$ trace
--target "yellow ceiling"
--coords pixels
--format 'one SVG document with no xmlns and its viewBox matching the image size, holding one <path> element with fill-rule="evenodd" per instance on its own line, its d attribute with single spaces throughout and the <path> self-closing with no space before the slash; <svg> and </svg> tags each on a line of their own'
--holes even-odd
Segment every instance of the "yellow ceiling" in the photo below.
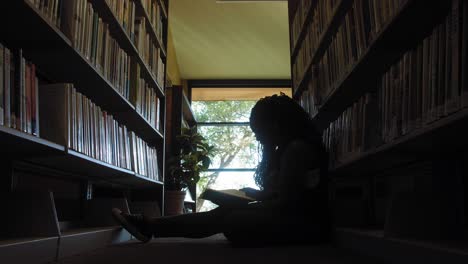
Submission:
<svg viewBox="0 0 468 264">
<path fill-rule="evenodd" d="M 173 41 L 181 78 L 186 79 L 290 79 L 290 56 L 287 2 L 243 3 L 216 3 L 216 0 L 170 0 L 169 17 L 169 26 L 172 32 Z"/>
</svg>

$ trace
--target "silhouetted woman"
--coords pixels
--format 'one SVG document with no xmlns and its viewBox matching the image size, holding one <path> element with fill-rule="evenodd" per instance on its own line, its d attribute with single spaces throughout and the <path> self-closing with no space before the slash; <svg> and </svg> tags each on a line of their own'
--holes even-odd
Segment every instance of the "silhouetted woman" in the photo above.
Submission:
<svg viewBox="0 0 468 264">
<path fill-rule="evenodd" d="M 255 173 L 255 180 L 260 190 L 248 188 L 242 189 L 249 194 L 256 197 L 258 202 L 232 207 L 221 206 L 211 211 L 155 218 L 147 218 L 141 215 L 128 215 L 117 209 L 113 209 L 113 214 L 117 221 L 140 241 L 147 242 L 153 237 L 177 237 L 200 238 L 222 233 L 231 241 L 243 245 L 261 245 L 273 243 L 319 242 L 329 240 L 330 222 L 328 203 L 328 187 L 327 176 L 328 156 L 322 144 L 322 139 L 309 116 L 296 102 L 284 94 L 261 98 L 252 109 L 250 119 L 250 126 L 262 148 L 262 158 Z"/>
</svg>

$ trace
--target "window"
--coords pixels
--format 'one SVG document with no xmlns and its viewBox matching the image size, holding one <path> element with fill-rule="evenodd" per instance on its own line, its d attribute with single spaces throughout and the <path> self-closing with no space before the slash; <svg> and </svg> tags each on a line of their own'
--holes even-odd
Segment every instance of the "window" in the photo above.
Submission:
<svg viewBox="0 0 468 264">
<path fill-rule="evenodd" d="M 212 159 L 212 163 L 208 171 L 202 174 L 198 186 L 197 194 L 199 194 L 208 186 L 215 189 L 220 189 L 250 187 L 256 188 L 253 176 L 259 158 L 258 145 L 252 132 L 249 126 L 249 120 L 250 112 L 256 101 L 194 101 L 192 105 L 198 124 L 198 130 L 216 149 Z M 197 211 L 203 211 L 210 210 L 216 206 L 207 201 L 199 200 Z"/>
<path fill-rule="evenodd" d="M 214 189 L 239 189 L 245 187 L 257 188 L 253 176 L 260 158 L 259 147 L 254 135 L 249 126 L 249 119 L 251 110 L 259 98 L 281 92 L 291 95 L 291 90 L 286 88 L 192 88 L 192 107 L 197 121 L 198 131 L 216 148 L 210 169 L 202 175 L 197 187 L 198 196 L 207 186 Z M 205 200 L 197 200 L 197 211 L 205 211 L 213 209 L 217 206 Z"/>
</svg>

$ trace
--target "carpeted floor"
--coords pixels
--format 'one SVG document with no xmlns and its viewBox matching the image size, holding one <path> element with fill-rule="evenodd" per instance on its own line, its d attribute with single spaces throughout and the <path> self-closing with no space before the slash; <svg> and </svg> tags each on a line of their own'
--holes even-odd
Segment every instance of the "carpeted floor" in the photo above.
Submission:
<svg viewBox="0 0 468 264">
<path fill-rule="evenodd" d="M 348 264 L 355 263 L 364 264 L 379 263 L 368 259 L 353 255 L 328 245 L 303 245 L 249 248 L 232 247 L 223 235 L 216 235 L 211 237 L 202 239 L 167 238 L 161 239 L 153 239 L 150 243 L 142 244 L 136 241 L 132 241 L 99 249 L 79 255 L 68 257 L 58 261 L 62 264 L 72 264 L 85 263 L 89 264 L 100 263 L 104 263 L 121 264 L 125 263 L 150 264 L 182 263 L 193 264 L 201 263 L 208 264 L 233 264 L 266 263 L 270 264 L 281 263 L 302 263 L 325 264 Z"/>
</svg>

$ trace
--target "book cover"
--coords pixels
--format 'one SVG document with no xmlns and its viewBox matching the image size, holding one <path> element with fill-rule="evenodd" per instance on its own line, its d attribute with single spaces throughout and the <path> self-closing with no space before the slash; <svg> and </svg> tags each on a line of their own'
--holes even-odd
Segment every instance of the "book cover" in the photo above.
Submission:
<svg viewBox="0 0 468 264">
<path fill-rule="evenodd" d="M 256 201 L 255 199 L 249 196 L 244 192 L 239 190 L 233 189 L 216 190 L 212 189 L 206 189 L 200 196 L 201 199 L 208 200 L 218 205 L 231 205 L 246 204 L 250 202 Z"/>
<path fill-rule="evenodd" d="M 71 94 L 71 84 L 64 83 L 41 85 L 39 88 L 40 112 L 42 117 L 39 123 L 41 134 L 42 137 L 46 139 L 65 146 L 68 142 L 69 123 L 68 122 L 70 110 L 69 102 L 69 98 Z"/>
</svg>

